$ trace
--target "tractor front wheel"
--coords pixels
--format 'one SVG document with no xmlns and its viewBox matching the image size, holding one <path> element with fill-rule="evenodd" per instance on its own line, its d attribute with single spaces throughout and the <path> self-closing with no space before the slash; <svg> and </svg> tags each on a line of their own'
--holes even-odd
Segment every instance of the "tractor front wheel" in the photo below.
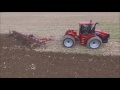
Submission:
<svg viewBox="0 0 120 90">
<path fill-rule="evenodd" d="M 89 48 L 96 49 L 100 47 L 102 43 L 102 40 L 97 36 L 93 37 L 91 37 L 87 42 L 87 47 Z"/>
<path fill-rule="evenodd" d="M 75 42 L 75 38 L 73 36 L 69 35 L 65 35 L 63 38 L 63 45 L 68 48 L 70 48 L 74 46 Z"/>
</svg>

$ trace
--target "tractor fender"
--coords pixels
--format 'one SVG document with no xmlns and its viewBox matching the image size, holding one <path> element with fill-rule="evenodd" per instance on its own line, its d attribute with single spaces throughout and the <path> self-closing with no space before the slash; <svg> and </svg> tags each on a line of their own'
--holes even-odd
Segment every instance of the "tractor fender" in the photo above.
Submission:
<svg viewBox="0 0 120 90">
<path fill-rule="evenodd" d="M 69 30 L 67 31 L 66 31 L 65 35 L 69 35 L 74 37 L 76 42 L 77 38 L 77 31 L 73 30 Z"/>
</svg>

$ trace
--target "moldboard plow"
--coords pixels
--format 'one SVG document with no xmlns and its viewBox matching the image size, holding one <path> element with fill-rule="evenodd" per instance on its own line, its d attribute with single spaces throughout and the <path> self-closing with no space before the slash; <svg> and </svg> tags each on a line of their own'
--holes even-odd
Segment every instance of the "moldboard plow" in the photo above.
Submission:
<svg viewBox="0 0 120 90">
<path fill-rule="evenodd" d="M 26 45 L 32 47 L 30 48 L 36 47 L 40 47 L 41 46 L 45 48 L 47 47 L 45 46 L 47 41 L 54 41 L 53 37 L 52 36 L 49 38 L 36 38 L 33 34 L 27 35 L 25 35 L 16 31 L 9 31 L 9 36 L 13 37 L 19 41 L 22 42 L 23 45 Z"/>
</svg>

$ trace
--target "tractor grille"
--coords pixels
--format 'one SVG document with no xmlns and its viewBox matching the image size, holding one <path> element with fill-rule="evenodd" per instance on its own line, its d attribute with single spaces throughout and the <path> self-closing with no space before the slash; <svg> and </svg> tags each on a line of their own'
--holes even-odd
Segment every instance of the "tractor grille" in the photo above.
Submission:
<svg viewBox="0 0 120 90">
<path fill-rule="evenodd" d="M 102 40 L 103 43 L 107 43 L 109 38 L 110 38 L 110 34 L 109 34 L 103 39 Z"/>
<path fill-rule="evenodd" d="M 110 34 L 109 33 L 106 37 L 106 39 L 110 38 Z"/>
</svg>

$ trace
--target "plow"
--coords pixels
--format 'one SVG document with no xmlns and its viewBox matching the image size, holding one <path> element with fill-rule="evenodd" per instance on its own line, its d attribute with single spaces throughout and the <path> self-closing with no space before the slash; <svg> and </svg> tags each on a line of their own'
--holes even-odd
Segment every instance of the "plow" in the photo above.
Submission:
<svg viewBox="0 0 120 90">
<path fill-rule="evenodd" d="M 46 42 L 50 41 L 54 41 L 54 38 L 52 36 L 48 38 L 38 38 L 33 35 L 34 34 L 26 35 L 25 35 L 19 32 L 15 31 L 9 31 L 9 36 L 13 37 L 19 41 L 23 43 L 22 44 L 29 46 L 32 48 L 35 47 L 41 47 L 41 46 L 45 48 L 46 48 Z"/>
</svg>

